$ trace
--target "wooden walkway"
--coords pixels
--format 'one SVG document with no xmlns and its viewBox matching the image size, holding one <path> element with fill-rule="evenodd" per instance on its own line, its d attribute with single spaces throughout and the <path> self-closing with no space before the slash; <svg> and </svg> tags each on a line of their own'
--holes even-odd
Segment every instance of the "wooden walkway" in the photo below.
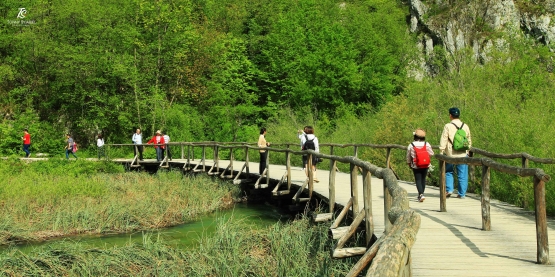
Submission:
<svg viewBox="0 0 555 277">
<path fill-rule="evenodd" d="M 410 207 L 421 215 L 421 225 L 416 242 L 412 249 L 412 260 L 413 276 L 555 276 L 555 260 L 551 259 L 551 265 L 536 265 L 536 237 L 534 216 L 532 212 L 525 211 L 512 205 L 494 200 L 491 201 L 492 231 L 482 231 L 480 197 L 470 194 L 464 199 L 448 199 L 446 212 L 440 212 L 439 191 L 437 187 L 426 187 L 425 202 L 416 201 L 417 192 L 414 183 L 400 181 L 400 185 L 409 193 Z M 372 207 L 376 236 L 380 236 L 384 230 L 383 180 L 372 177 Z M 350 174 L 338 172 L 336 176 L 336 202 L 344 206 L 350 197 Z M 317 176 L 320 182 L 314 184 L 314 193 L 327 198 L 329 193 L 328 182 L 329 174 L 327 170 L 317 169 Z M 290 172 L 293 186 L 301 186 L 306 177 L 301 168 L 295 168 Z M 270 165 L 270 177 L 278 181 L 286 171 L 286 167 L 281 165 Z M 555 220 L 549 219 L 549 238 L 555 238 Z M 359 174 L 359 181 L 360 207 L 363 207 L 362 198 L 362 178 Z M 251 173 L 257 173 L 259 163 L 249 162 Z M 239 161 L 234 161 L 234 170 L 241 169 L 244 163 Z M 229 165 L 229 161 L 220 160 L 219 166 L 223 169 Z M 206 160 L 207 167 L 214 165 L 213 160 Z M 551 245 L 549 253 L 555 253 L 555 248 Z M 173 162 L 186 162 L 174 158 Z"/>
</svg>

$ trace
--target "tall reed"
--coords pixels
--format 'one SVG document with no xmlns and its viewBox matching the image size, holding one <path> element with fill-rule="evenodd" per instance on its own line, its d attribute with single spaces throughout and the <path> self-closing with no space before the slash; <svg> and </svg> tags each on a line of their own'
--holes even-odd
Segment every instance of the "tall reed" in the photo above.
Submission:
<svg viewBox="0 0 555 277">
<path fill-rule="evenodd" d="M 28 164 L 12 161 L 8 163 L 0 163 L 0 173 L 3 173 L 4 181 L 0 185 L 0 203 L 2 210 L 0 217 L 0 244 L 22 241 L 33 241 L 56 237 L 85 233 L 117 233 L 160 228 L 180 224 L 230 204 L 235 196 L 239 193 L 237 188 L 227 183 L 214 180 L 206 176 L 191 177 L 183 175 L 179 172 L 160 172 L 154 175 L 143 173 L 124 172 L 110 164 L 82 161 L 58 161 L 40 162 Z"/>
</svg>

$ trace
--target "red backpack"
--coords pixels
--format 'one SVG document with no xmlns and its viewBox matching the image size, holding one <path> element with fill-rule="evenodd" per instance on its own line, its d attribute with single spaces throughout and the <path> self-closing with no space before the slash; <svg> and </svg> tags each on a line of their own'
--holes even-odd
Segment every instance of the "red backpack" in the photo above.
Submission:
<svg viewBox="0 0 555 277">
<path fill-rule="evenodd" d="M 430 156 L 426 148 L 426 142 L 425 142 L 423 147 L 419 148 L 417 148 L 412 142 L 411 144 L 413 147 L 415 153 L 415 157 L 413 159 L 414 164 L 419 168 L 428 168 L 430 164 Z"/>
</svg>

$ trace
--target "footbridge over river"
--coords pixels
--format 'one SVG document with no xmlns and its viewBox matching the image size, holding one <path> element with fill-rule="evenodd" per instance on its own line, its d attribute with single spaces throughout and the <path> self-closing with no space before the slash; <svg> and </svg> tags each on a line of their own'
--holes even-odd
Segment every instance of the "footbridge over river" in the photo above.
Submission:
<svg viewBox="0 0 555 277">
<path fill-rule="evenodd" d="M 474 157 L 453 158 L 437 154 L 433 157 L 439 164 L 439 187 L 427 186 L 425 202 L 416 201 L 417 192 L 413 182 L 399 180 L 391 162 L 394 150 L 404 155 L 407 146 L 362 144 L 320 144 L 320 149 L 329 149 L 329 154 L 292 150 L 300 148 L 298 143 L 273 144 L 268 150 L 267 165 L 262 174 L 258 174 L 259 162 L 258 147 L 245 143 L 201 142 L 177 142 L 170 144 L 174 159 L 159 161 L 148 159 L 142 161 L 136 156 L 131 159 L 110 159 L 131 168 L 152 167 L 181 168 L 185 171 L 202 172 L 232 181 L 236 184 L 250 184 L 255 189 L 270 190 L 274 197 L 291 198 L 291 204 L 301 207 L 318 199 L 327 203 L 326 210 L 313 215 L 314 221 L 329 225 L 329 235 L 336 242 L 330 252 L 334 258 L 358 257 L 358 262 L 346 276 L 358 276 L 364 272 L 368 276 L 555 276 L 555 267 L 550 259 L 548 237 L 555 235 L 555 220 L 546 217 L 545 196 L 545 185 L 551 178 L 541 169 L 528 167 L 529 162 L 554 164 L 555 160 L 536 158 L 525 153 L 511 154 L 497 154 L 474 148 L 470 150 Z M 535 213 L 490 198 L 490 174 L 491 170 L 526 177 L 534 185 Z M 471 180 L 477 167 L 481 168 L 481 195 L 468 194 L 465 199 L 447 198 L 445 191 L 445 163 L 469 164 Z M 301 167 L 292 166 L 292 158 L 298 163 L 302 154 L 314 155 L 325 160 L 315 172 L 309 171 L 307 177 Z M 385 159 L 380 167 L 358 158 L 358 153 L 361 148 L 369 149 Z M 523 166 L 511 166 L 491 159 L 520 159 Z M 362 229 L 366 235 L 362 241 L 353 239 Z M 135 145 L 113 144 L 107 147 L 129 147 L 129 152 Z M 333 152 L 352 153 L 351 155 L 338 155 Z"/>
</svg>

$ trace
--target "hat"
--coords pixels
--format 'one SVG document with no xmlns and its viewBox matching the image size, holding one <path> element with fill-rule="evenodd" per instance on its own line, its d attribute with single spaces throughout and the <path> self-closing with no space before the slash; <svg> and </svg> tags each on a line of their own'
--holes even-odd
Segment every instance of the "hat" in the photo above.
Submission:
<svg viewBox="0 0 555 277">
<path fill-rule="evenodd" d="M 460 115 L 460 111 L 457 107 L 453 107 L 449 109 L 449 114 L 454 116 L 455 117 L 459 117 Z"/>
<path fill-rule="evenodd" d="M 159 134 L 162 132 L 159 130 L 157 130 L 156 133 Z"/>
<path fill-rule="evenodd" d="M 419 128 L 418 130 L 417 128 L 413 134 L 419 137 L 424 138 L 425 138 L 426 134 L 424 130 Z"/>
</svg>

